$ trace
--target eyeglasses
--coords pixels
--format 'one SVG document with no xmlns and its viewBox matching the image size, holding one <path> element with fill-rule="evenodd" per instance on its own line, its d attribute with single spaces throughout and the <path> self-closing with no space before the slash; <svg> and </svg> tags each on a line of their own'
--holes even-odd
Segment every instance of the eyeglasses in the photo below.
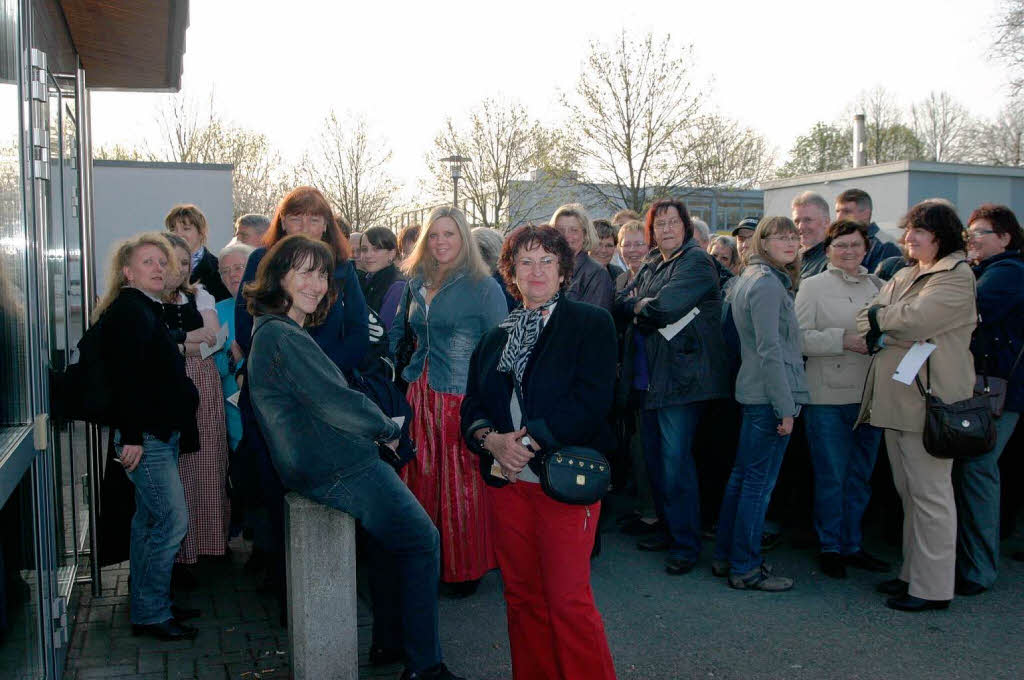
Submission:
<svg viewBox="0 0 1024 680">
<path fill-rule="evenodd" d="M 684 222 L 679 218 L 669 218 L 671 219 L 661 220 L 653 222 L 653 226 L 655 230 L 662 230 L 681 226 Z"/>
<path fill-rule="evenodd" d="M 319 227 L 325 226 L 326 222 L 324 216 L 309 214 L 289 214 L 284 217 L 284 221 L 290 225 L 298 225 L 307 222 L 312 226 Z"/>
<path fill-rule="evenodd" d="M 218 270 L 221 275 L 226 275 L 230 274 L 243 273 L 245 268 L 245 264 L 237 264 L 232 266 L 224 267 L 220 267 Z"/>
<path fill-rule="evenodd" d="M 968 240 L 972 240 L 983 236 L 996 233 L 996 232 L 992 230 L 980 229 L 968 229 L 963 232 L 964 238 Z"/>
<path fill-rule="evenodd" d="M 544 256 L 537 260 L 533 260 L 528 258 L 517 260 L 516 265 L 517 269 L 531 269 L 538 265 L 543 269 L 547 269 L 557 264 L 557 259 L 552 256 Z"/>
<path fill-rule="evenodd" d="M 861 242 L 843 243 L 832 242 L 829 247 L 837 250 L 844 251 L 856 249 L 865 249 L 865 245 Z"/>
<path fill-rule="evenodd" d="M 800 239 L 799 235 L 789 234 L 791 235 L 779 236 L 770 236 L 765 238 L 764 240 L 774 240 L 778 241 L 782 243 L 798 243 Z"/>
</svg>

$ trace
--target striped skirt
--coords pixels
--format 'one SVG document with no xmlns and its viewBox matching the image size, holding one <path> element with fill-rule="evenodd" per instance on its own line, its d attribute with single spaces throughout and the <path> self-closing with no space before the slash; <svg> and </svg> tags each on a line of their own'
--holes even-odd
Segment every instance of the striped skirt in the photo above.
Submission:
<svg viewBox="0 0 1024 680">
<path fill-rule="evenodd" d="M 427 367 L 419 378 L 409 386 L 407 397 L 413 412 L 411 435 L 417 447 L 417 457 L 402 469 L 401 476 L 439 530 L 441 545 L 441 577 L 444 582 L 475 580 L 497 566 L 492 537 L 490 501 L 479 471 L 478 458 L 463 443 L 460 428 L 460 411 L 463 395 L 435 392 L 427 383 Z"/>
<path fill-rule="evenodd" d="M 175 560 L 179 563 L 194 564 L 199 555 L 224 555 L 230 520 L 230 506 L 227 493 L 228 452 L 225 413 L 221 379 L 214 358 L 186 357 L 186 373 L 196 386 L 199 394 L 199 404 L 196 415 L 201 448 L 195 452 L 182 452 L 179 456 L 179 471 L 183 485 L 189 520 L 187 532 Z"/>
</svg>

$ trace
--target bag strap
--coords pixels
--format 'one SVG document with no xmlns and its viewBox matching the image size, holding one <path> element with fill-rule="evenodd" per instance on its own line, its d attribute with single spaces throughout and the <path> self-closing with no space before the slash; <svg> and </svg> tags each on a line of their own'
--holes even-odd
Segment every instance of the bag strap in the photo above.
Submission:
<svg viewBox="0 0 1024 680">
<path fill-rule="evenodd" d="M 409 325 L 409 318 L 411 302 L 411 295 L 410 291 L 411 287 L 411 282 L 406 284 L 405 295 L 405 303 L 403 325 L 403 342 L 409 342 L 412 340 L 411 335 L 411 329 Z"/>
</svg>

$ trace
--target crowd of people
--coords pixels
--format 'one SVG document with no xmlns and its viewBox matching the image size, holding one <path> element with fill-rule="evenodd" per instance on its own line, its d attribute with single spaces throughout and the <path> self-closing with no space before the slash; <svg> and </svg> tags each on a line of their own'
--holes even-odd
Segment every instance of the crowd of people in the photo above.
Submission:
<svg viewBox="0 0 1024 680">
<path fill-rule="evenodd" d="M 1008 207 L 986 204 L 974 210 L 964 227 L 953 205 L 939 198 L 918 203 L 904 215 L 898 244 L 873 224 L 871 197 L 856 188 L 841 193 L 833 206 L 813 191 L 795 197 L 791 215 L 742 219 L 728 235 L 715 234 L 678 199 L 655 200 L 642 215 L 627 210 L 596 220 L 579 203 L 559 206 L 547 224 L 518 226 L 507 234 L 470 226 L 458 207 L 435 208 L 422 226 L 352 232 L 315 187 L 299 187 L 282 198 L 272 218 L 248 214 L 237 221 L 233 240 L 216 257 L 207 247 L 209 227 L 199 207 L 181 204 L 168 212 L 164 232 L 145 232 L 119 245 L 111 260 L 107 292 L 97 308 L 111 357 L 117 357 L 115 453 L 134 485 L 136 511 L 130 529 L 132 631 L 170 641 L 197 635 L 186 622 L 201 612 L 173 605 L 171 592 L 195 586 L 190 566 L 201 556 L 224 556 L 233 533 L 244 532 L 254 543 L 248 568 L 262 568 L 286 611 L 284 495 L 290 489 L 358 519 L 361 559 L 368 565 L 374 618 L 371 663 L 405 663 L 403 678 L 455 678 L 442 661 L 437 596 L 471 597 L 487 571 L 501 569 L 515 678 L 614 678 L 614 665 L 590 585 L 590 560 L 600 552 L 601 496 L 609 489 L 631 496 L 632 508 L 614 521 L 645 550 L 663 552 L 665 572 L 682 576 L 699 565 L 705 540 L 713 542 L 710 571 L 733 588 L 777 593 L 795 584 L 764 561 L 778 531 L 771 518 L 775 485 L 806 486 L 822 574 L 843 579 L 849 567 L 889 573 L 890 565 L 864 549 L 862 525 L 881 451 L 903 508 L 902 560 L 898 575 L 877 585 L 893 610 L 946 609 L 955 595 L 978 595 L 996 580 L 999 548 L 999 459 L 1024 407 L 1024 386 L 1017 376 L 1024 345 L 1024 233 Z M 974 458 L 937 458 L 924 439 L 926 395 L 952 404 L 977 394 L 994 395 L 995 448 Z M 554 477 L 564 457 L 580 467 L 576 485 L 609 465 L 610 481 L 592 498 L 569 500 Z M 919 342 L 935 346 L 910 384 L 893 378 Z"/>
</svg>

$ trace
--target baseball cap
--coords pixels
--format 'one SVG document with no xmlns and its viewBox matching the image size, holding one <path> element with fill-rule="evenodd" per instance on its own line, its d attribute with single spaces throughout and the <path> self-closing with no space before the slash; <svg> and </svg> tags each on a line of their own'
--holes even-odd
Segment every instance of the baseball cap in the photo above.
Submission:
<svg viewBox="0 0 1024 680">
<path fill-rule="evenodd" d="M 736 237 L 739 231 L 746 229 L 755 230 L 759 221 L 754 218 L 745 218 L 739 222 L 735 228 L 731 232 L 731 236 Z"/>
</svg>

